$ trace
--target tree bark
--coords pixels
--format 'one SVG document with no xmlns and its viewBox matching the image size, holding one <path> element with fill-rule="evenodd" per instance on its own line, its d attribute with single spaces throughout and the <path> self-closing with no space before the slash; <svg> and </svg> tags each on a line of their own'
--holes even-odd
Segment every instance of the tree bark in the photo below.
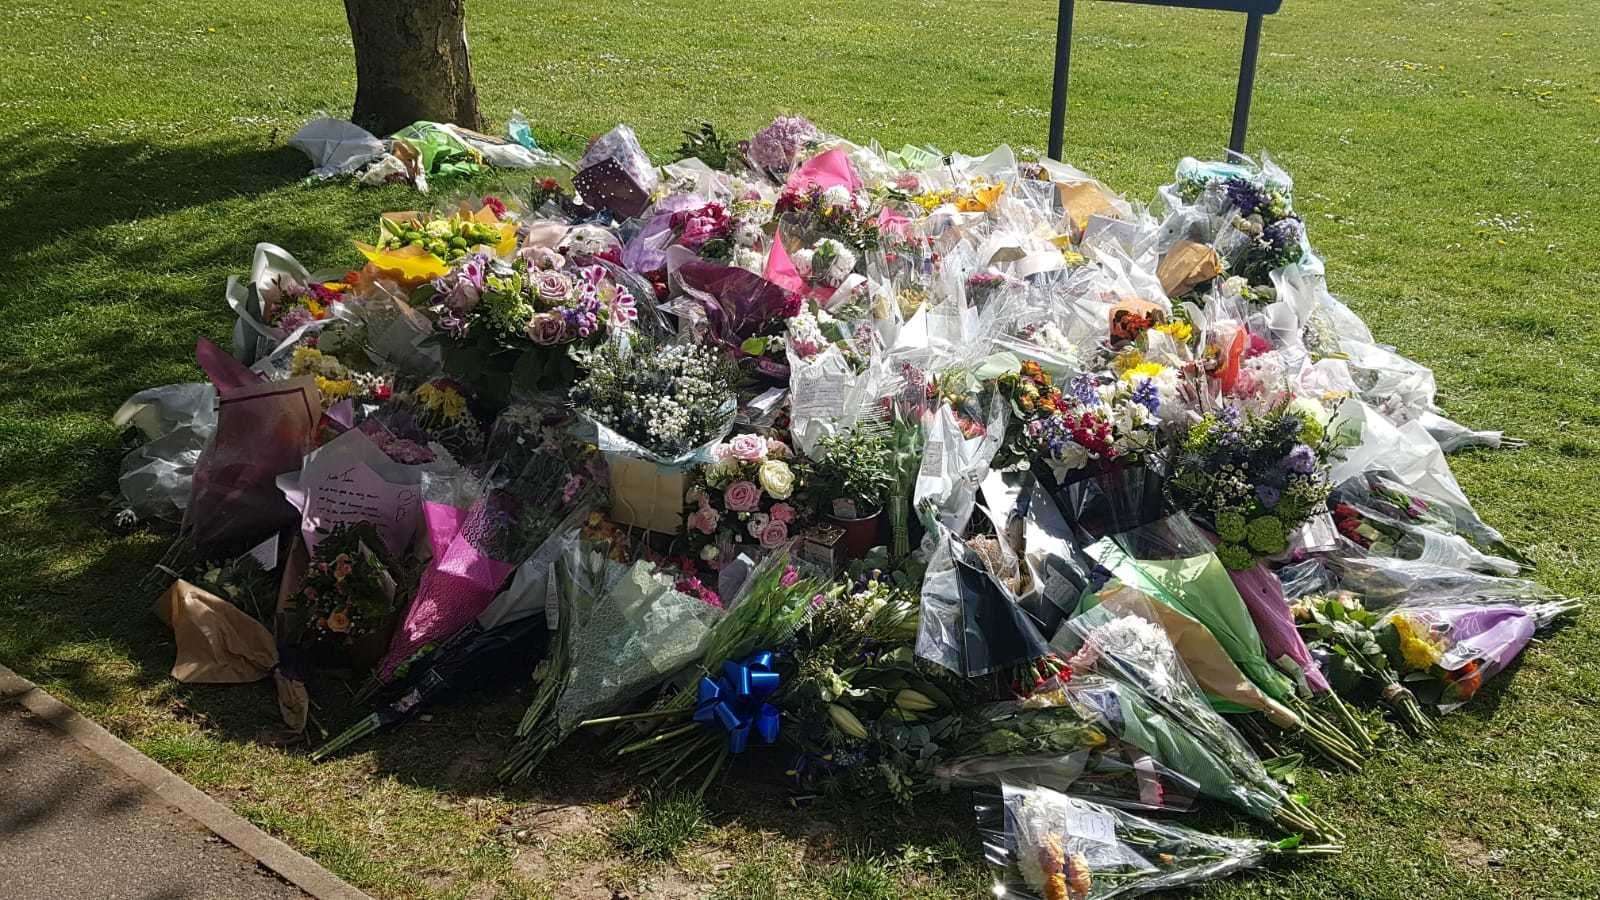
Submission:
<svg viewBox="0 0 1600 900">
<path fill-rule="evenodd" d="M 482 126 L 471 72 L 465 26 L 464 0 L 344 0 L 355 52 L 357 85 L 352 121 L 376 134 L 385 136 L 418 120 L 452 123 L 476 130 Z"/>
</svg>

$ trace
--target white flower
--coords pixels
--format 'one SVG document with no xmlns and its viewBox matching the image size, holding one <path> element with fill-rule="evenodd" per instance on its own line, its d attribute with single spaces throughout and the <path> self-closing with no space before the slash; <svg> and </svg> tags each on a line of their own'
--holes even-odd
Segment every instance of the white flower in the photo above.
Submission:
<svg viewBox="0 0 1600 900">
<path fill-rule="evenodd" d="M 1312 397 L 1302 395 L 1294 398 L 1288 406 L 1287 411 L 1291 413 L 1297 413 L 1326 428 L 1331 418 L 1330 414 L 1320 401 Z"/>
<path fill-rule="evenodd" d="M 762 488 L 772 497 L 779 500 L 788 499 L 793 493 L 795 477 L 789 466 L 783 460 L 769 459 L 761 465 L 758 474 L 758 479 Z"/>
<path fill-rule="evenodd" d="M 762 236 L 762 231 L 759 225 L 749 220 L 743 219 L 736 221 L 732 229 L 732 237 L 735 245 L 741 248 L 747 248 L 754 247 L 759 241 Z"/>
<path fill-rule="evenodd" d="M 424 227 L 424 233 L 428 236 L 434 238 L 449 238 L 451 235 L 451 227 L 448 220 L 436 219 L 427 223 Z"/>
<path fill-rule="evenodd" d="M 1110 657 L 1125 665 L 1133 667 L 1148 679 L 1153 690 L 1161 696 L 1170 696 L 1178 686 L 1175 650 L 1165 631 L 1155 624 L 1135 615 L 1125 615 L 1109 621 L 1093 629 L 1085 638 L 1085 643 L 1091 645 L 1100 657 Z"/>
<path fill-rule="evenodd" d="M 835 185 L 823 191 L 820 198 L 822 206 L 828 209 L 853 205 L 853 197 L 848 187 L 841 185 Z"/>
</svg>

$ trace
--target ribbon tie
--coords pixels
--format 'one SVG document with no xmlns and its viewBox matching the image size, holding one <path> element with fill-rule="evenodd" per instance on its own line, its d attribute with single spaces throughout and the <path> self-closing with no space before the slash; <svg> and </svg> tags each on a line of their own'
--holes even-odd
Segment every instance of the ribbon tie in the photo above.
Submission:
<svg viewBox="0 0 1600 900">
<path fill-rule="evenodd" d="M 739 663 L 725 661 L 722 665 L 722 675 L 715 679 L 703 675 L 698 685 L 694 720 L 706 725 L 718 725 L 728 732 L 728 751 L 733 754 L 744 752 L 753 731 L 763 744 L 773 744 L 779 732 L 780 718 L 778 708 L 765 700 L 780 686 L 781 676 L 772 669 L 775 657 L 773 651 L 758 651 Z"/>
</svg>

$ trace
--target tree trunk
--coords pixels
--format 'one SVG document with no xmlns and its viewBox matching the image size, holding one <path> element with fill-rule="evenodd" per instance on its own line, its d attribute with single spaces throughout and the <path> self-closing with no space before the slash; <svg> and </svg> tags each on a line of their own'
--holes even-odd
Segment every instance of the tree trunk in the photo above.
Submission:
<svg viewBox="0 0 1600 900">
<path fill-rule="evenodd" d="M 419 120 L 452 123 L 476 130 L 482 126 L 471 73 L 465 27 L 464 0 L 344 0 L 355 51 L 357 89 L 352 121 L 382 137 Z"/>
</svg>

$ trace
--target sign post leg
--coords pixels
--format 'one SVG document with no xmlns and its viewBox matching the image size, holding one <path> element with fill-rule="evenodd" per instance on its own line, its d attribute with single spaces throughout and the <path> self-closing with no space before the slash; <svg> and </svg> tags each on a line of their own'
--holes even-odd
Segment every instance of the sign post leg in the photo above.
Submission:
<svg viewBox="0 0 1600 900">
<path fill-rule="evenodd" d="M 1048 142 L 1048 157 L 1059 162 L 1061 158 L 1064 132 L 1074 9 L 1074 0 L 1059 0 L 1058 23 Z M 1259 31 L 1259 18 L 1255 22 Z"/>
<path fill-rule="evenodd" d="M 1232 130 L 1229 145 L 1230 150 L 1237 154 L 1243 154 L 1254 84 L 1263 16 L 1257 12 L 1248 14 L 1233 116 Z"/>
</svg>

